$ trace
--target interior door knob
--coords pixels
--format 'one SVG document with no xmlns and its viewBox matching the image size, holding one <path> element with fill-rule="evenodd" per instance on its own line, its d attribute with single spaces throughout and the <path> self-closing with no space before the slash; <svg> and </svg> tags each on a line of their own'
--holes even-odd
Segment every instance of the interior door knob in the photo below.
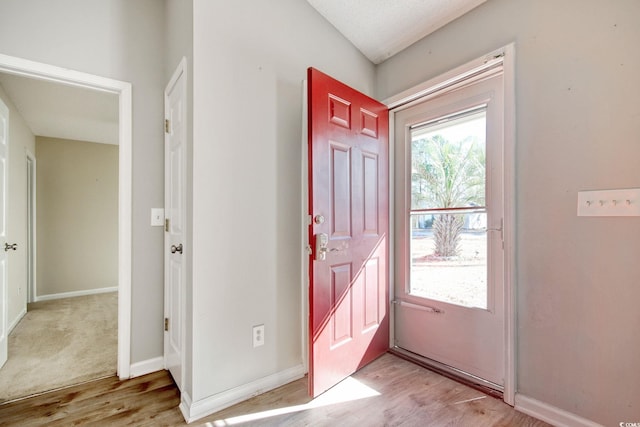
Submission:
<svg viewBox="0 0 640 427">
<path fill-rule="evenodd" d="M 175 253 L 177 252 L 181 254 L 183 253 L 183 245 L 181 244 L 176 245 L 172 245 L 171 248 L 171 253 Z"/>
<path fill-rule="evenodd" d="M 14 251 L 17 250 L 17 243 L 11 244 L 5 243 L 4 251 L 5 249 L 5 251 L 14 250 Z"/>
</svg>

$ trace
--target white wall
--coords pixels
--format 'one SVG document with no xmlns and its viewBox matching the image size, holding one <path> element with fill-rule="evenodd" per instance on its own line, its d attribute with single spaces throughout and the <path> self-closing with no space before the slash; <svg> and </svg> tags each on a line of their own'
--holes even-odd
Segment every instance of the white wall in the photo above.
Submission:
<svg viewBox="0 0 640 427">
<path fill-rule="evenodd" d="M 76 292 L 118 287 L 118 146 L 114 145 L 43 137 L 36 137 L 37 191 L 37 297 Z"/>
<path fill-rule="evenodd" d="M 156 0 L 58 0 L 54 2 L 46 0 L 0 0 L 0 53 L 19 57 L 129 82 L 133 85 L 133 252 L 131 357 L 133 363 L 161 356 L 163 333 L 161 328 L 163 313 L 162 228 L 149 226 L 151 208 L 163 206 L 163 89 L 165 84 L 164 57 L 164 3 Z"/>
<path fill-rule="evenodd" d="M 35 138 L 11 100 L 0 85 L 0 97 L 9 109 L 9 175 L 8 225 L 8 243 L 17 243 L 18 249 L 9 253 L 8 259 L 9 263 L 8 292 L 8 325 L 13 325 L 26 310 L 28 289 L 27 288 L 27 199 L 26 195 L 27 181 L 27 175 L 26 154 L 28 150 L 31 154 L 35 154 Z"/>
<path fill-rule="evenodd" d="M 305 2 L 297 0 L 217 2 L 194 0 L 193 252 L 193 389 L 189 391 L 194 401 L 302 364 L 301 269 L 301 225 L 300 221 L 302 84 L 308 66 L 314 66 L 369 94 L 373 92 L 374 67 Z M 251 328 L 257 324 L 265 324 L 265 346 L 252 349 Z"/>
<path fill-rule="evenodd" d="M 576 216 L 577 190 L 640 187 L 640 80 L 640 2 L 633 0 L 600 1 L 596 0 L 531 1 L 527 0 L 492 0 L 380 65 L 377 70 L 377 95 L 381 100 L 510 42 L 516 42 L 517 154 L 517 283 L 518 305 L 517 392 L 607 426 L 637 421 L 640 410 L 640 371 L 638 364 L 640 349 L 640 262 L 640 218 L 589 218 Z"/>
</svg>

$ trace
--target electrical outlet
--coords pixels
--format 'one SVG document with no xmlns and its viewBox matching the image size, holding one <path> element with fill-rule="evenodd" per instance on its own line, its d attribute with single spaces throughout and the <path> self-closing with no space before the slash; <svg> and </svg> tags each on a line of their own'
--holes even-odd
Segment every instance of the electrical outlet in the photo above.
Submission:
<svg viewBox="0 0 640 427">
<path fill-rule="evenodd" d="M 260 325 L 253 326 L 253 347 L 255 348 L 264 345 L 264 333 L 265 329 L 264 328 L 264 324 Z"/>
</svg>

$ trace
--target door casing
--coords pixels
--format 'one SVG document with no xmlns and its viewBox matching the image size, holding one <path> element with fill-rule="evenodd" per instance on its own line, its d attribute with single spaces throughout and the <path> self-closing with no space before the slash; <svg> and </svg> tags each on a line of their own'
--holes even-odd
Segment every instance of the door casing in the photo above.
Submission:
<svg viewBox="0 0 640 427">
<path fill-rule="evenodd" d="M 26 151 L 27 175 L 28 173 L 27 182 L 27 237 L 27 303 L 34 302 L 37 294 L 36 290 L 36 157 L 30 152 Z"/>
<path fill-rule="evenodd" d="M 6 55 L 0 54 L 0 72 L 93 90 L 115 94 L 119 100 L 119 181 L 118 246 L 119 254 L 118 263 L 119 267 L 118 278 L 118 345 L 117 374 L 120 379 L 129 379 L 131 372 L 131 294 L 132 272 L 132 159 L 132 83 L 112 79 Z"/>
<path fill-rule="evenodd" d="M 503 398 L 506 404 L 515 405 L 516 364 L 515 353 L 516 340 L 515 329 L 516 322 L 515 279 L 515 153 L 515 47 L 513 43 L 499 49 L 407 90 L 384 101 L 389 108 L 390 177 L 395 176 L 394 163 L 395 140 L 393 131 L 395 127 L 394 116 L 396 112 L 426 100 L 448 87 L 454 87 L 461 82 L 470 78 L 499 63 L 502 64 L 504 75 L 504 223 L 504 316 L 505 370 Z M 395 277 L 395 242 L 394 227 L 390 227 L 390 248 L 389 277 Z M 392 303 L 391 311 L 390 348 L 395 341 L 394 330 L 394 308 Z M 395 224 L 394 206 L 390 206 L 389 218 L 391 224 Z M 390 286 L 390 301 L 395 299 L 394 286 Z M 394 186 L 390 186 L 390 200 L 394 200 Z"/>
<path fill-rule="evenodd" d="M 11 243 L 7 241 L 8 235 L 8 224 L 7 217 L 8 209 L 7 205 L 8 197 L 9 160 L 10 138 L 9 136 L 10 114 L 8 106 L 0 99 L 0 133 L 0 164 L 1 168 L 0 177 L 0 246 L 0 286 L 0 368 L 7 362 L 8 356 L 8 337 L 9 333 L 8 316 L 8 284 L 9 274 L 8 276 L 10 252 L 5 246 Z"/>
</svg>

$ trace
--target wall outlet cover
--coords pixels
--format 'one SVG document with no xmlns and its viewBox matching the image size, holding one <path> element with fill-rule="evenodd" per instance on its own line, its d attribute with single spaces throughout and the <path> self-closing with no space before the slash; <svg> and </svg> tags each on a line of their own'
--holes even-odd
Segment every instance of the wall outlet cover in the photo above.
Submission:
<svg viewBox="0 0 640 427">
<path fill-rule="evenodd" d="M 253 347 L 255 348 L 264 345 L 265 340 L 264 333 L 264 324 L 260 325 L 257 325 L 253 327 Z"/>
</svg>

